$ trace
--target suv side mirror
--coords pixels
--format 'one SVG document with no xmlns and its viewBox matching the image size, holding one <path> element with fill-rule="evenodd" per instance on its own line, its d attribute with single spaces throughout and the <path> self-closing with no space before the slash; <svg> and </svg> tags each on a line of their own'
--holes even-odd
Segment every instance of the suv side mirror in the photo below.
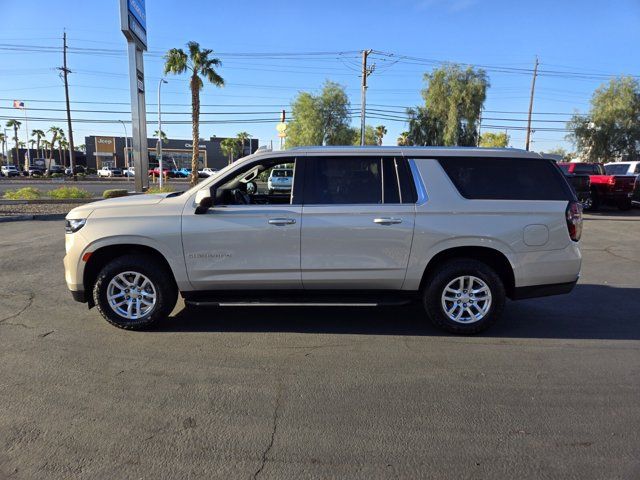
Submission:
<svg viewBox="0 0 640 480">
<path fill-rule="evenodd" d="M 201 189 L 196 194 L 195 201 L 196 205 L 195 214 L 203 214 L 207 212 L 213 205 L 213 199 L 209 189 Z"/>
</svg>

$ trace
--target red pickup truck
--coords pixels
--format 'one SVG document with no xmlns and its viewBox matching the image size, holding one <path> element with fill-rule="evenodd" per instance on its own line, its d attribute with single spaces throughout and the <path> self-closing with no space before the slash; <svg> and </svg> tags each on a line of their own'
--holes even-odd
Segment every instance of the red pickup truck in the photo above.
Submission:
<svg viewBox="0 0 640 480">
<path fill-rule="evenodd" d="M 599 163 L 573 163 L 559 162 L 558 165 L 565 173 L 572 174 L 584 174 L 589 175 L 591 184 L 591 206 L 590 210 L 595 210 L 601 205 L 607 203 L 616 205 L 620 210 L 627 210 L 631 208 L 632 204 L 632 197 L 636 180 L 635 176 L 615 175 L 607 175 L 603 164 Z"/>
</svg>

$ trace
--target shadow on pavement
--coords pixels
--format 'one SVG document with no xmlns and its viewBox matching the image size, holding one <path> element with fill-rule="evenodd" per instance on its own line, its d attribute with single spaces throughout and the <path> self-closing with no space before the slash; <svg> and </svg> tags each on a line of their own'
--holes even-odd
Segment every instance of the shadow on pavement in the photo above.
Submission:
<svg viewBox="0 0 640 480">
<path fill-rule="evenodd" d="M 333 307 L 243 307 L 193 308 L 182 310 L 159 327 L 159 332 L 260 332 L 265 333 L 288 332 L 316 334 L 402 335 L 415 336 L 438 336 L 449 335 L 434 328 L 423 313 L 419 305 L 400 307 L 363 308 Z M 568 295 L 527 300 L 506 303 L 503 319 L 481 336 L 511 338 L 603 339 L 622 340 L 640 340 L 640 288 L 616 288 L 603 285 L 579 285 Z"/>
</svg>

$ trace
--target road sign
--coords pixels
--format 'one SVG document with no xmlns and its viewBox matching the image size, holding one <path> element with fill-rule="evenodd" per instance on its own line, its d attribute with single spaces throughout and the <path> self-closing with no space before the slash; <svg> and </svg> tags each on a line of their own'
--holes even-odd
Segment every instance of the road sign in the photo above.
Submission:
<svg viewBox="0 0 640 480">
<path fill-rule="evenodd" d="M 283 122 L 281 122 L 276 125 L 276 129 L 279 133 L 278 134 L 279 137 L 284 137 L 286 136 L 287 124 Z"/>
</svg>

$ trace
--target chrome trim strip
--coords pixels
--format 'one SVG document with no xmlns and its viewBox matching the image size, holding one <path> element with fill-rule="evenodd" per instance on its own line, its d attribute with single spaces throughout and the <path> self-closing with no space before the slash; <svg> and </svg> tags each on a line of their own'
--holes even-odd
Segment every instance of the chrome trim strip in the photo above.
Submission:
<svg viewBox="0 0 640 480">
<path fill-rule="evenodd" d="M 428 201 L 428 196 L 424 184 L 422 177 L 414 159 L 409 159 L 408 161 L 413 178 L 416 187 L 418 198 L 416 204 L 418 205 L 422 205 Z"/>
</svg>

